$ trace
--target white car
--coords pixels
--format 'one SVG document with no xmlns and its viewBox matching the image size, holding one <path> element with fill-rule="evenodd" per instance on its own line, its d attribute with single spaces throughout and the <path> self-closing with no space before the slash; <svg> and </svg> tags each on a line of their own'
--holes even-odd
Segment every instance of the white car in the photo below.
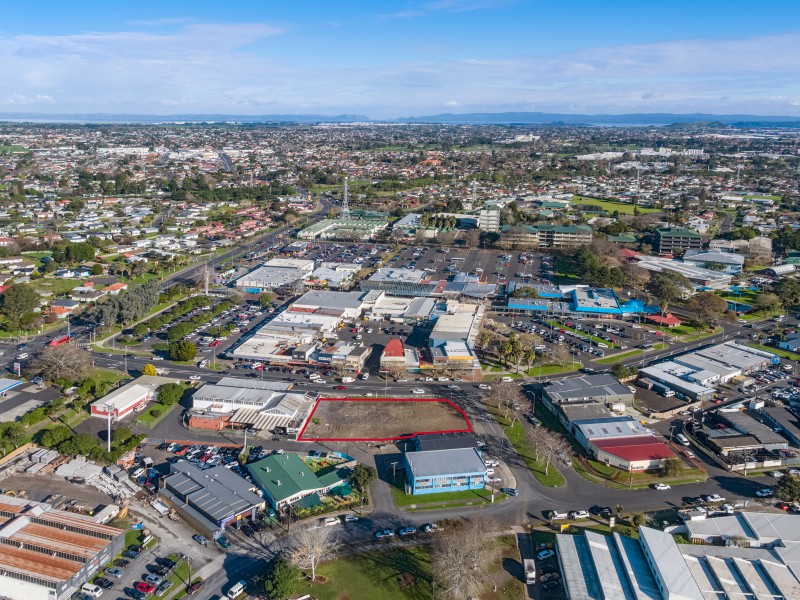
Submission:
<svg viewBox="0 0 800 600">
<path fill-rule="evenodd" d="M 657 483 L 653 485 L 654 490 L 663 491 L 669 490 L 671 489 L 670 485 L 662 483 Z"/>
<path fill-rule="evenodd" d="M 198 381 L 202 378 L 198 375 L 192 375 L 187 378 L 191 381 Z"/>
<path fill-rule="evenodd" d="M 449 381 L 449 378 L 445 377 L 439 377 L 438 376 L 437 381 L 441 382 L 445 382 Z"/>
<path fill-rule="evenodd" d="M 573 511 L 569 513 L 569 518 L 572 519 L 582 519 L 590 517 L 588 512 L 583 510 L 578 510 L 580 511 Z"/>
<path fill-rule="evenodd" d="M 412 394 L 418 395 L 422 395 L 427 393 L 426 390 L 425 390 L 421 388 L 416 388 L 412 390 Z"/>
<path fill-rule="evenodd" d="M 479 384 L 479 389 L 484 390 L 490 390 L 492 389 L 490 385 L 486 384 Z"/>
</svg>

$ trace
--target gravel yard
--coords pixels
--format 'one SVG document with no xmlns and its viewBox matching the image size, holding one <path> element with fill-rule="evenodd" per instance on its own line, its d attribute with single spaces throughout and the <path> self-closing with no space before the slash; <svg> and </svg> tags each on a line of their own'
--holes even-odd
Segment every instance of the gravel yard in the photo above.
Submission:
<svg viewBox="0 0 800 600">
<path fill-rule="evenodd" d="M 350 399 L 321 399 L 317 404 L 308 425 L 301 435 L 300 440 L 383 441 L 406 438 L 418 433 L 431 433 L 449 431 L 470 431 L 471 427 L 465 415 L 446 399 L 421 400 L 377 399 L 362 400 Z"/>
</svg>

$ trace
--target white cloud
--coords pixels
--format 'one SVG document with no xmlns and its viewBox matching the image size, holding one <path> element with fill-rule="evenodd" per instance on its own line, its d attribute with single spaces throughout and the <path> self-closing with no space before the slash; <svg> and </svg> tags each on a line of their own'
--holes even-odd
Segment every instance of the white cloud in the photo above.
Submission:
<svg viewBox="0 0 800 600">
<path fill-rule="evenodd" d="M 755 114 L 798 114 L 800 91 L 800 33 L 731 40 L 690 40 L 599 48 L 532 56 L 503 54 L 498 48 L 485 57 L 472 46 L 467 56 L 427 54 L 426 60 L 365 65 L 353 59 L 339 61 L 339 68 L 313 66 L 313 61 L 297 59 L 291 50 L 290 28 L 264 23 L 192 23 L 167 31 L 90 32 L 73 35 L 0 37 L 0 102 L 16 106 L 52 103 L 48 110 L 167 113 L 171 111 L 255 114 L 262 112 L 359 112 L 374 117 L 416 115 L 439 111 L 443 106 L 460 111 L 622 112 L 652 110 L 682 112 L 749 112 Z M 455 3 L 442 3 L 440 10 L 454 10 Z"/>
<path fill-rule="evenodd" d="M 37 94 L 33 96 L 27 96 L 17 93 L 11 93 L 6 99 L 6 104 L 17 105 L 47 104 L 51 104 L 55 102 L 54 98 L 45 94 Z"/>
</svg>

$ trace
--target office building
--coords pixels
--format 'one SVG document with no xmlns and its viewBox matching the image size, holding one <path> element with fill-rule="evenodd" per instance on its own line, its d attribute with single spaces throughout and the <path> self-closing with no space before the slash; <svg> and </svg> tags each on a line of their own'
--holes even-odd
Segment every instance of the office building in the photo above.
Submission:
<svg viewBox="0 0 800 600">
<path fill-rule="evenodd" d="M 702 247 L 702 236 L 698 232 L 683 228 L 669 227 L 656 230 L 655 238 L 655 251 L 659 254 L 674 254 L 677 252 L 684 252 L 688 250 L 700 250 Z"/>
</svg>

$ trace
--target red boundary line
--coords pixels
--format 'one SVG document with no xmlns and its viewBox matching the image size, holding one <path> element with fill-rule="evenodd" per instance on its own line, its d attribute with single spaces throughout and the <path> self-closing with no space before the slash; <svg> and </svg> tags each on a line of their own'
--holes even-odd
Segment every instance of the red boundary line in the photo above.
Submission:
<svg viewBox="0 0 800 600">
<path fill-rule="evenodd" d="M 456 433 L 468 433 L 473 430 L 469 419 L 465 412 L 448 399 L 444 398 L 376 398 L 368 397 L 366 398 L 319 398 L 316 403 L 297 438 L 298 441 L 321 442 L 384 442 L 406 440 L 410 439 L 418 435 Z M 391 402 L 395 403 L 408 402 L 433 402 L 446 404 L 457 411 L 463 418 L 467 426 L 465 429 L 459 429 L 424 431 L 419 431 L 404 435 L 384 438 L 305 438 L 304 434 L 316 411 L 322 402 Z"/>
</svg>

